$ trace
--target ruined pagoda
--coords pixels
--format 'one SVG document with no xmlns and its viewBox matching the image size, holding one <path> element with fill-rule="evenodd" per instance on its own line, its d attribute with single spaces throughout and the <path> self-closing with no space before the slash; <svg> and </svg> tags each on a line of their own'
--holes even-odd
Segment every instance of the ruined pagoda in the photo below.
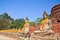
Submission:
<svg viewBox="0 0 60 40">
<path fill-rule="evenodd" d="M 56 5 L 51 9 L 51 17 L 53 29 L 55 33 L 60 33 L 60 4 Z"/>
</svg>

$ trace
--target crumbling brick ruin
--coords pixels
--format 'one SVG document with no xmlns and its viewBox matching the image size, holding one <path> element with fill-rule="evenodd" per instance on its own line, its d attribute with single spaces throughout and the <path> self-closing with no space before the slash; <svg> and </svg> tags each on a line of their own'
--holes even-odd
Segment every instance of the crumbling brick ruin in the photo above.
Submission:
<svg viewBox="0 0 60 40">
<path fill-rule="evenodd" d="M 60 33 L 60 4 L 56 5 L 51 9 L 51 17 L 53 29 L 55 32 Z"/>
</svg>

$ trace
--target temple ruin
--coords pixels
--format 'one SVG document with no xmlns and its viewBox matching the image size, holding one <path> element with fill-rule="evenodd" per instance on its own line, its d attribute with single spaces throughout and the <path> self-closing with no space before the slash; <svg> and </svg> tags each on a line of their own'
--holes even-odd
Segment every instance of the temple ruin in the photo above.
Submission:
<svg viewBox="0 0 60 40">
<path fill-rule="evenodd" d="M 57 4 L 59 5 L 54 5 L 56 6 L 52 7 L 51 12 L 51 18 L 52 22 L 53 30 L 58 30 L 54 32 L 56 32 L 60 33 L 60 4 Z"/>
</svg>

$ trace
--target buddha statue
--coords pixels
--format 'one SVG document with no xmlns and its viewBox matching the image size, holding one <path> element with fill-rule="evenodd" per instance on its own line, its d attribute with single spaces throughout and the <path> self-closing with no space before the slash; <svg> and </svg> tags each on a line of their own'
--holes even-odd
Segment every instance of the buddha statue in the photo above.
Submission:
<svg viewBox="0 0 60 40">
<path fill-rule="evenodd" d="M 24 25 L 24 33 L 28 33 L 29 31 L 29 19 L 26 17 Z"/>
<path fill-rule="evenodd" d="M 48 14 L 45 12 L 44 11 L 43 18 L 43 19 L 41 23 L 41 30 L 45 31 L 49 30 L 52 26 L 51 21 L 52 20 L 48 19 Z"/>
</svg>

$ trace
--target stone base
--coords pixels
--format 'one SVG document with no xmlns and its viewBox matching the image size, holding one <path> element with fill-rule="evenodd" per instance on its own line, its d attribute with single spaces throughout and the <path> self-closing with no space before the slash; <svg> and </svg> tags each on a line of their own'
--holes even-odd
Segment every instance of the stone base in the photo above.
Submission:
<svg viewBox="0 0 60 40">
<path fill-rule="evenodd" d="M 31 36 L 30 40 L 55 40 L 60 40 L 60 39 L 59 39 L 60 37 L 59 38 L 57 38 L 55 37 L 53 33 L 51 33 L 48 31 L 49 32 L 45 32 L 39 31 L 41 32 L 34 32 Z"/>
</svg>

